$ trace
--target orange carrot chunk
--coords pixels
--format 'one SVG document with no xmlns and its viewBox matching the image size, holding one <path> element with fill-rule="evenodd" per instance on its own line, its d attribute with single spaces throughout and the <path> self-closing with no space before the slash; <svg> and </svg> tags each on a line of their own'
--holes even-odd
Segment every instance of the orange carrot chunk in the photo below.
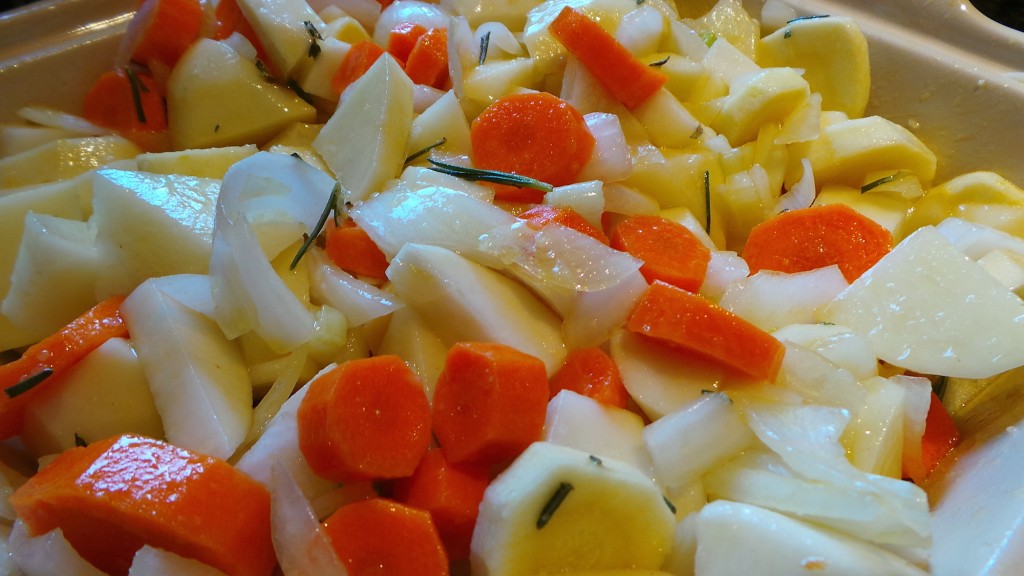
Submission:
<svg viewBox="0 0 1024 576">
<path fill-rule="evenodd" d="M 159 62 L 168 68 L 173 68 L 182 55 L 199 37 L 203 21 L 203 8 L 198 0 L 143 0 L 125 32 L 122 47 L 123 51 L 130 54 L 130 60 L 148 66 L 152 60 Z"/>
<path fill-rule="evenodd" d="M 763 269 L 791 273 L 811 270 L 837 264 L 848 282 L 852 282 L 891 250 L 892 238 L 888 230 L 845 204 L 829 204 L 784 212 L 759 224 L 752 229 L 742 254 L 753 273 Z"/>
<path fill-rule="evenodd" d="M 343 506 L 325 521 L 324 527 L 339 558 L 344 564 L 350 576 L 448 576 L 449 564 L 441 540 L 429 514 L 425 511 L 382 498 L 375 498 Z"/>
<path fill-rule="evenodd" d="M 519 214 L 519 218 L 527 221 L 528 225 L 532 228 L 539 230 L 552 223 L 563 225 L 594 238 L 607 245 L 609 240 L 602 230 L 593 225 L 577 212 L 569 207 L 545 205 L 539 205 Z"/>
<path fill-rule="evenodd" d="M 563 365 L 551 379 L 550 388 L 552 397 L 562 390 L 569 390 L 591 398 L 603 404 L 620 408 L 626 408 L 629 400 L 629 395 L 613 360 L 600 348 L 593 347 L 573 350 L 568 355 Z"/>
<path fill-rule="evenodd" d="M 363 40 L 352 45 L 340 64 L 331 81 L 331 88 L 335 93 L 340 94 L 350 85 L 357 80 L 370 69 L 380 56 L 384 54 L 385 50 L 371 41 Z"/>
<path fill-rule="evenodd" d="M 384 254 L 363 229 L 359 227 L 351 220 L 345 220 L 340 227 L 334 225 L 333 221 L 329 221 L 326 230 L 326 251 L 331 260 L 342 269 L 354 275 L 380 280 L 386 280 L 386 270 L 389 264 Z"/>
<path fill-rule="evenodd" d="M 441 449 L 433 449 L 427 453 L 411 477 L 396 480 L 394 486 L 394 497 L 401 502 L 429 512 L 444 544 L 450 562 L 468 559 L 470 550 L 470 544 L 478 513 L 478 509 L 490 480 L 490 476 L 486 467 L 472 464 L 455 464 L 448 461 Z"/>
<path fill-rule="evenodd" d="M 132 71 L 133 79 L 125 68 L 108 72 L 99 77 L 87 93 L 83 102 L 83 117 L 97 125 L 114 130 L 147 150 L 154 151 L 159 148 L 159 136 L 166 135 L 168 124 L 164 99 L 160 90 L 152 76 L 146 73 Z"/>
<path fill-rule="evenodd" d="M 112 575 L 127 575 L 135 553 L 146 544 L 206 563 L 231 576 L 270 576 L 276 564 L 270 529 L 270 496 L 264 487 L 222 460 L 190 452 L 162 441 L 127 434 L 66 451 L 30 479 L 11 496 L 10 501 L 33 535 L 40 535 L 59 527 L 76 551 L 96 567 Z"/>
<path fill-rule="evenodd" d="M 29 347 L 19 359 L 0 366 L 0 387 L 5 393 L 0 395 L 0 439 L 6 439 L 19 434 L 23 425 L 25 407 L 45 390 L 59 384 L 60 376 L 94 350 L 111 338 L 128 336 L 128 331 L 118 309 L 124 297 L 114 297 L 101 302 L 54 334 Z"/>
<path fill-rule="evenodd" d="M 428 30 L 423 26 L 416 23 L 405 22 L 397 25 L 389 34 L 386 51 L 391 54 L 400 61 L 407 61 L 418 41 Z"/>
<path fill-rule="evenodd" d="M 533 442 L 541 438 L 549 392 L 545 366 L 539 359 L 502 344 L 479 342 L 462 342 L 454 345 L 449 351 L 436 385 L 433 401 L 434 431 L 447 459 L 454 463 L 472 462 L 483 464 L 497 464 L 512 459 Z"/>
<path fill-rule="evenodd" d="M 626 327 L 630 331 L 652 337 L 683 349 L 695 352 L 743 374 L 759 380 L 775 381 L 786 350 L 780 341 L 752 324 L 702 297 L 657 280 L 646 291 L 628 318 Z"/>
<path fill-rule="evenodd" d="M 447 41 L 447 30 L 443 28 L 433 28 L 418 38 L 406 62 L 405 70 L 410 79 L 415 83 L 440 89 L 444 87 L 449 79 Z"/>
<path fill-rule="evenodd" d="M 212 38 L 216 40 L 226 39 L 236 32 L 245 37 L 254 47 L 257 53 L 257 59 L 269 68 L 272 66 L 267 53 L 254 29 L 246 18 L 235 0 L 219 0 L 215 11 L 216 25 Z"/>
<path fill-rule="evenodd" d="M 666 83 L 667 78 L 662 72 L 643 63 L 596 22 L 585 15 L 567 6 L 558 14 L 549 27 L 551 34 L 564 45 L 568 52 L 578 59 L 613 97 L 630 109 L 637 107 L 648 99 Z"/>
<path fill-rule="evenodd" d="M 938 396 L 933 391 L 925 425 L 925 429 L 922 439 L 922 461 L 925 473 L 929 474 L 936 468 L 941 461 L 959 442 L 959 433 L 952 418 L 946 410 Z"/>
<path fill-rule="evenodd" d="M 711 256 L 710 250 L 691 232 L 681 224 L 658 216 L 639 215 L 627 218 L 614 227 L 611 240 L 612 247 L 629 253 L 644 262 L 639 270 L 649 283 L 659 280 L 691 292 L 697 292 L 704 281 Z"/>
<path fill-rule="evenodd" d="M 425 392 L 418 377 L 398 356 L 385 355 L 346 362 L 313 381 L 297 412 L 300 449 L 314 472 L 327 479 L 338 482 L 395 478 L 411 475 L 428 448 L 430 440 L 430 410 Z"/>
<path fill-rule="evenodd" d="M 555 186 L 573 183 L 592 155 L 595 141 L 580 113 L 568 103 L 548 93 L 513 93 L 501 98 L 486 108 L 473 122 L 471 128 L 472 161 L 476 168 L 510 172 L 530 177 Z M 498 200 L 541 203 L 544 192 L 507 186 L 496 186 Z"/>
</svg>

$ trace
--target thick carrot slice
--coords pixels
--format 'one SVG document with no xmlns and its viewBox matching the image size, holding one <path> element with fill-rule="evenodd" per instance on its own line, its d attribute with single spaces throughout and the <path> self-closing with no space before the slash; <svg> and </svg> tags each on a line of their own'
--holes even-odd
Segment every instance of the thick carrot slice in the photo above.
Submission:
<svg viewBox="0 0 1024 576">
<path fill-rule="evenodd" d="M 568 207 L 545 205 L 539 205 L 519 214 L 519 218 L 527 221 L 530 227 L 539 230 L 551 223 L 557 223 L 588 235 L 605 244 L 610 242 L 604 232 L 587 221 L 584 217 L 574 210 Z"/>
<path fill-rule="evenodd" d="M 140 64 L 149 65 L 151 61 L 156 61 L 172 69 L 182 55 L 199 37 L 203 19 L 203 10 L 199 0 L 144 0 L 129 25 L 124 37 L 122 50 L 130 54 L 131 60 Z"/>
<path fill-rule="evenodd" d="M 700 354 L 755 379 L 774 381 L 781 366 L 785 350 L 781 342 L 752 324 L 702 297 L 656 280 L 645 292 L 627 320 L 627 329 Z"/>
<path fill-rule="evenodd" d="M 570 7 L 565 7 L 551 23 L 549 30 L 554 37 L 593 74 L 600 84 L 616 99 L 631 109 L 643 103 L 667 82 L 667 77 L 657 69 L 643 63 L 595 21 Z"/>
<path fill-rule="evenodd" d="M 59 527 L 71 545 L 84 558 L 108 574 L 127 575 L 134 553 L 146 544 L 203 562 L 233 576 L 270 576 L 276 564 L 271 538 L 269 493 L 261 485 L 223 461 L 145 437 L 126 435 L 67 450 L 25 483 L 9 499 L 31 533 L 37 536 Z"/>
<path fill-rule="evenodd" d="M 83 104 L 83 116 L 88 120 L 98 125 L 118 131 L 123 136 L 147 150 L 154 151 L 161 148 L 158 136 L 166 135 L 168 125 L 164 98 L 157 84 L 150 74 L 132 71 L 133 80 L 125 68 L 105 73 L 97 80 L 86 94 Z"/>
<path fill-rule="evenodd" d="M 448 83 L 449 78 L 447 42 L 447 30 L 443 28 L 433 28 L 418 38 L 406 62 L 405 70 L 407 74 L 414 83 L 441 89 Z"/>
<path fill-rule="evenodd" d="M 113 297 L 98 304 L 54 334 L 29 347 L 19 359 L 4 365 L 0 366 L 0 387 L 6 392 L 0 396 L 0 438 L 6 439 L 19 434 L 23 424 L 25 407 L 46 389 L 59 384 L 60 376 L 94 350 L 111 338 L 128 336 L 128 332 L 118 309 L 124 297 Z M 28 384 L 34 380 L 39 380 L 33 387 Z"/>
<path fill-rule="evenodd" d="M 922 439 L 922 462 L 926 474 L 932 472 L 946 455 L 959 443 L 959 433 L 952 418 L 946 410 L 938 396 L 933 391 L 925 425 L 925 430 Z"/>
<path fill-rule="evenodd" d="M 387 355 L 346 362 L 309 384 L 310 388 L 297 412 L 300 449 L 315 473 L 330 480 L 340 482 L 401 477 L 411 475 L 428 448 L 430 440 L 430 407 L 421 383 L 413 371 L 398 356 Z"/>
<path fill-rule="evenodd" d="M 423 459 L 411 477 L 396 480 L 394 486 L 394 497 L 401 502 L 429 512 L 444 544 L 450 561 L 455 562 L 469 557 L 471 539 L 478 513 L 478 509 L 490 480 L 490 476 L 486 467 L 472 464 L 453 464 L 446 459 L 442 450 L 433 448 Z"/>
<path fill-rule="evenodd" d="M 471 128 L 472 162 L 478 168 L 510 172 L 534 178 L 557 187 L 574 182 L 593 152 L 595 142 L 581 114 L 568 103 L 550 94 L 541 92 L 512 94 L 501 98 L 484 110 L 473 122 Z M 520 189 L 508 186 L 497 186 L 497 200 L 538 202 L 543 200 L 543 193 L 532 189 Z"/>
<path fill-rule="evenodd" d="M 408 22 L 404 22 L 397 25 L 389 34 L 386 51 L 394 56 L 399 60 L 404 61 L 408 60 L 410 54 L 418 41 L 428 30 L 422 25 Z"/>
<path fill-rule="evenodd" d="M 691 292 L 697 292 L 704 281 L 711 256 L 710 250 L 691 232 L 679 223 L 657 216 L 638 215 L 627 218 L 616 225 L 612 233 L 611 246 L 631 254 L 644 262 L 640 271 L 649 282 L 662 281 Z"/>
<path fill-rule="evenodd" d="M 448 460 L 455 463 L 472 462 L 483 464 L 497 464 L 513 458 L 541 436 L 549 393 L 545 366 L 539 359 L 502 344 L 479 342 L 456 343 L 449 351 L 437 382 L 433 399 L 434 432 Z"/>
<path fill-rule="evenodd" d="M 628 405 L 629 395 L 613 360 L 600 348 L 592 347 L 573 350 L 568 355 L 563 365 L 551 379 L 550 388 L 552 397 L 562 390 L 569 390 L 591 398 L 606 405 L 624 408 Z"/>
<path fill-rule="evenodd" d="M 382 498 L 375 498 L 343 506 L 326 520 L 324 527 L 340 560 L 345 564 L 349 576 L 448 576 L 449 566 L 443 545 L 429 513 L 425 511 Z"/>
<path fill-rule="evenodd" d="M 752 229 L 742 254 L 753 273 L 763 269 L 794 273 L 837 264 L 847 280 L 851 283 L 891 250 L 892 238 L 888 230 L 845 204 L 830 204 L 785 212 L 759 224 Z"/>
<path fill-rule="evenodd" d="M 385 53 L 384 49 L 371 41 L 363 40 L 352 45 L 340 64 L 331 81 L 331 88 L 335 93 L 340 94 L 351 84 L 357 80 L 370 69 L 377 59 Z"/>
<path fill-rule="evenodd" d="M 386 280 L 386 270 L 389 264 L 384 254 L 363 229 L 359 227 L 351 220 L 346 220 L 340 226 L 335 226 L 333 221 L 329 221 L 326 230 L 326 252 L 333 262 L 345 271 L 358 276 L 363 276 L 378 280 Z"/>
</svg>

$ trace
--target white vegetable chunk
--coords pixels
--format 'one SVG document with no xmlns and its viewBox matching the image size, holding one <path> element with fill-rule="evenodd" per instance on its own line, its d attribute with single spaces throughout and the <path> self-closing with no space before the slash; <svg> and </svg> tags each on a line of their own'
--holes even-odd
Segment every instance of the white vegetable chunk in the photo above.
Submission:
<svg viewBox="0 0 1024 576">
<path fill-rule="evenodd" d="M 129 571 L 128 576 L 162 576 L 170 574 L 177 576 L 223 576 L 224 572 L 191 558 L 186 558 L 168 551 L 146 545 L 141 548 L 135 555 Z"/>
<path fill-rule="evenodd" d="M 21 520 L 16 520 L 8 542 L 14 565 L 26 576 L 46 576 L 58 574 L 65 576 L 103 576 L 103 573 L 81 557 L 70 545 L 59 528 L 44 534 L 32 537 Z"/>
<path fill-rule="evenodd" d="M 4 299 L 0 311 L 21 328 L 43 337 L 56 331 L 81 314 L 96 302 L 94 294 L 98 263 L 94 229 L 84 222 L 29 212 L 25 220 L 25 226 L 14 267 L 10 277 L 11 287 Z"/>
<path fill-rule="evenodd" d="M 844 326 L 822 323 L 813 324 L 791 324 L 774 331 L 772 335 L 781 341 L 791 343 L 819 354 L 837 366 L 848 371 L 860 381 L 878 375 L 878 362 L 866 338 Z"/>
<path fill-rule="evenodd" d="M 1024 364 L 1024 301 L 1008 290 L 976 263 L 969 260 L 932 227 L 923 227 L 903 241 L 836 298 L 821 314 L 821 319 L 846 326 L 867 336 L 877 357 L 897 366 L 922 373 L 973 378 L 984 378 Z"/>
<path fill-rule="evenodd" d="M 556 573 L 590 569 L 655 569 L 661 566 L 668 553 L 673 537 L 675 519 L 654 483 L 634 467 L 609 459 L 593 458 L 585 452 L 545 442 L 536 442 L 526 449 L 486 490 L 473 536 L 471 554 L 472 573 L 484 576 L 520 576 L 526 574 Z M 558 504 L 552 502 L 557 493 L 563 497 Z"/>
<path fill-rule="evenodd" d="M 108 169 L 96 173 L 93 183 L 94 197 L 94 211 L 90 222 L 96 229 L 96 247 L 98 251 L 100 267 L 96 290 L 100 297 L 127 293 L 147 278 L 185 273 L 202 273 L 207 271 L 211 250 L 215 206 L 220 189 L 220 180 L 176 175 L 163 175 Z"/>
<path fill-rule="evenodd" d="M 460 341 L 478 341 L 502 343 L 543 360 L 549 376 L 563 364 L 566 348 L 561 336 L 559 318 L 523 286 L 504 276 L 443 248 L 416 244 L 408 244 L 393 258 L 387 274 L 400 298 L 415 310 L 423 319 L 448 345 Z"/>
<path fill-rule="evenodd" d="M 377 355 L 394 354 L 400 356 L 420 378 L 428 399 L 432 399 L 437 379 L 443 369 L 448 348 L 443 341 L 411 307 L 404 307 L 397 310 L 392 314 L 378 350 Z"/>
<path fill-rule="evenodd" d="M 652 477 L 650 457 L 645 446 L 643 437 L 644 427 L 642 418 L 631 411 L 603 404 L 593 399 L 569 390 L 562 390 L 549 402 L 544 426 L 544 441 L 570 447 L 604 458 L 610 458 L 634 465 L 639 470 Z"/>
<path fill-rule="evenodd" d="M 832 301 L 848 284 L 836 264 L 813 270 L 794 273 L 788 273 L 764 270 L 730 284 L 721 298 L 720 305 L 766 331 L 771 331 L 788 324 L 813 322 L 817 310 Z"/>
<path fill-rule="evenodd" d="M 338 178 L 346 192 L 345 200 L 354 203 L 365 199 L 380 189 L 387 180 L 396 177 L 402 169 L 413 115 L 413 84 L 394 58 L 385 54 L 356 82 L 348 89 L 337 109 L 313 142 L 314 147 Z"/>
<path fill-rule="evenodd" d="M 310 294 L 319 302 L 327 304 L 340 311 L 346 318 L 350 326 L 360 326 L 370 321 L 390 314 L 403 307 L 401 300 L 392 294 L 357 278 L 338 267 L 317 249 L 312 249 L 306 255 L 312 265 L 310 272 Z"/>
<path fill-rule="evenodd" d="M 252 391 L 246 367 L 240 352 L 234 344 L 226 339 L 215 323 L 181 304 L 161 291 L 159 279 L 145 281 L 123 303 L 121 309 L 162 419 L 168 441 L 184 448 L 224 459 L 229 458 L 244 439 L 252 420 Z"/>
<path fill-rule="evenodd" d="M 275 464 L 272 470 L 270 486 L 271 500 L 271 525 L 274 548 L 277 554 L 282 572 L 287 576 L 347 575 L 346 569 L 337 556 L 326 533 L 321 526 L 308 501 L 287 469 L 282 464 Z"/>
<path fill-rule="evenodd" d="M 267 50 L 269 59 L 277 70 L 286 77 L 290 77 L 303 60 L 309 57 L 310 44 L 312 39 L 311 32 L 304 27 L 304 22 L 309 22 L 318 32 L 324 30 L 325 26 L 323 21 L 305 0 L 239 0 L 238 5 L 247 20 L 252 26 L 261 43 Z"/>
<path fill-rule="evenodd" d="M 754 436 L 731 401 L 725 394 L 711 392 L 694 403 L 661 418 L 644 427 L 643 440 L 652 459 L 657 481 L 670 489 L 681 488 L 711 468 L 744 450 L 754 441 Z"/>
<path fill-rule="evenodd" d="M 849 537 L 827 531 L 774 512 L 746 504 L 721 500 L 707 505 L 697 517 L 697 534 L 696 573 L 705 576 L 733 576 L 739 574 L 756 574 L 775 576 L 808 573 L 827 575 L 872 574 L 884 574 L 892 576 L 925 576 L 925 572 L 894 554 Z"/>
</svg>

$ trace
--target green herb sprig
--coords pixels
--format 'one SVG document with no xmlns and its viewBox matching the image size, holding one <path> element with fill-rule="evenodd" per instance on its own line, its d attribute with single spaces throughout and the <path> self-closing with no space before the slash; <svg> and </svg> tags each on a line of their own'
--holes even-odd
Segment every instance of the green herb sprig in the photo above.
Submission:
<svg viewBox="0 0 1024 576">
<path fill-rule="evenodd" d="M 861 187 L 861 194 L 865 193 L 885 184 L 887 184 L 897 180 L 908 174 L 906 172 L 898 171 L 893 174 L 883 177 L 866 184 Z"/>
<path fill-rule="evenodd" d="M 327 202 L 319 218 L 312 231 L 306 235 L 303 243 L 292 260 L 289 266 L 289 270 L 294 270 L 302 258 L 313 244 L 322 231 L 329 216 L 334 212 L 335 214 L 335 222 L 337 225 L 337 202 L 341 192 L 341 184 L 336 182 L 331 192 Z"/>
<path fill-rule="evenodd" d="M 705 232 L 710 235 L 711 227 L 711 201 L 710 178 L 710 174 L 708 170 L 705 170 L 703 174 L 703 182 L 705 206 Z"/>
<path fill-rule="evenodd" d="M 53 374 L 53 370 L 47 367 L 35 374 L 27 377 L 15 384 L 5 389 L 4 392 L 8 398 L 12 399 L 31 390 L 51 376 Z"/>
<path fill-rule="evenodd" d="M 558 487 L 554 493 L 543 508 L 536 522 L 536 529 L 542 529 L 547 525 L 557 510 L 571 491 L 575 488 L 573 485 L 567 482 L 560 482 Z"/>
<path fill-rule="evenodd" d="M 405 164 L 409 164 L 434 149 L 447 143 L 447 139 L 443 137 L 441 139 L 409 155 L 405 160 Z"/>
<path fill-rule="evenodd" d="M 513 173 L 464 167 L 439 161 L 427 159 L 432 165 L 431 170 L 469 181 L 480 181 L 511 186 L 519 188 L 533 189 L 545 192 L 551 192 L 554 187 L 550 184 L 528 177 Z"/>
<path fill-rule="evenodd" d="M 147 120 L 144 109 L 141 96 L 142 93 L 148 93 L 149 89 L 139 79 L 133 68 L 126 66 L 125 71 L 130 87 L 131 92 L 136 115 L 139 122 L 143 124 L 147 124 Z"/>
<path fill-rule="evenodd" d="M 308 52 L 308 56 L 313 59 L 315 59 L 321 54 L 321 48 L 317 40 L 323 41 L 324 39 L 310 20 L 306 20 L 302 24 L 310 37 L 310 44 Z"/>
<path fill-rule="evenodd" d="M 478 65 L 483 65 L 486 59 L 488 54 L 491 32 L 489 31 L 481 37 L 480 44 L 478 63 Z"/>
</svg>

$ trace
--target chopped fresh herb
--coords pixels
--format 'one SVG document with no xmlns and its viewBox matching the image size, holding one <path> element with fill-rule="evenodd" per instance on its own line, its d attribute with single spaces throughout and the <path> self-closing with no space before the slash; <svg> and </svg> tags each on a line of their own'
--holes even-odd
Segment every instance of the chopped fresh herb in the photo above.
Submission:
<svg viewBox="0 0 1024 576">
<path fill-rule="evenodd" d="M 411 163 L 413 161 L 434 149 L 445 144 L 447 141 L 446 137 L 441 139 L 408 156 L 405 160 L 405 164 Z"/>
<path fill-rule="evenodd" d="M 647 65 L 651 67 L 659 68 L 667 64 L 670 59 L 670 56 L 666 56 L 666 57 L 660 60 L 652 62 Z"/>
<path fill-rule="evenodd" d="M 836 325 L 832 322 L 830 322 L 824 321 L 826 322 L 821 322 L 822 325 L 827 326 L 832 326 Z"/>
<path fill-rule="evenodd" d="M 297 152 L 293 152 L 289 155 L 292 157 L 297 159 L 302 160 L 302 159 L 301 155 Z"/>
<path fill-rule="evenodd" d="M 790 38 L 792 35 L 792 30 L 788 28 L 787 28 L 784 33 L 783 37 L 786 39 Z"/>
<path fill-rule="evenodd" d="M 148 89 L 140 81 L 134 70 L 130 66 L 126 66 L 125 71 L 128 78 L 136 114 L 138 121 L 143 124 L 147 124 L 147 120 L 143 106 L 141 96 L 141 92 L 148 92 Z"/>
<path fill-rule="evenodd" d="M 711 203 L 710 180 L 710 173 L 706 169 L 703 174 L 703 181 L 705 205 L 705 232 L 710 235 L 711 225 Z"/>
<path fill-rule="evenodd" d="M 573 485 L 567 482 L 560 482 L 558 487 L 554 493 L 543 508 L 536 522 L 536 528 L 541 529 L 545 527 L 568 495 L 574 489 Z"/>
<path fill-rule="evenodd" d="M 676 514 L 677 510 L 677 509 L 673 503 L 665 496 L 663 496 L 663 499 L 668 508 L 672 514 Z"/>
<path fill-rule="evenodd" d="M 943 400 L 948 384 L 948 377 L 943 375 L 938 377 L 936 381 L 933 385 L 933 390 L 939 400 Z"/>
<path fill-rule="evenodd" d="M 216 133 L 220 131 L 221 125 L 222 124 L 218 123 L 214 126 L 214 132 Z"/>
<path fill-rule="evenodd" d="M 700 391 L 702 395 L 709 395 L 719 393 L 715 390 L 707 389 L 701 389 L 701 391 Z"/>
<path fill-rule="evenodd" d="M 310 94 L 304 91 L 294 79 L 290 79 L 286 85 L 291 89 L 303 100 L 309 104 L 313 106 L 313 100 Z"/>
<path fill-rule="evenodd" d="M 803 16 L 792 19 L 786 22 L 791 25 L 792 23 L 806 20 L 812 20 L 826 18 L 830 16 L 827 14 L 822 14 L 816 15 Z"/>
<path fill-rule="evenodd" d="M 882 185 L 890 183 L 907 175 L 906 172 L 899 171 L 895 173 L 878 179 L 862 186 L 861 189 L 861 193 L 865 193 Z"/>
<path fill-rule="evenodd" d="M 334 187 L 331 192 L 329 198 L 319 219 L 312 230 L 311 234 L 304 234 L 304 241 L 289 265 L 289 270 L 293 270 L 321 233 L 326 222 L 332 211 L 335 211 L 337 202 L 341 189 L 340 183 L 336 182 Z"/>
<path fill-rule="evenodd" d="M 636 0 L 636 5 L 638 6 L 642 5 L 645 1 L 646 0 Z"/>
<path fill-rule="evenodd" d="M 321 52 L 321 48 L 319 44 L 314 40 L 310 44 L 307 55 L 310 59 L 315 59 L 319 56 Z"/>
<path fill-rule="evenodd" d="M 87 447 L 88 443 L 85 439 L 76 432 L 74 435 L 74 443 L 76 447 Z"/>
<path fill-rule="evenodd" d="M 478 65 L 483 65 L 485 61 L 488 54 L 489 44 L 491 34 L 490 30 L 481 37 L 480 44 L 478 63 Z"/>
<path fill-rule="evenodd" d="M 520 188 L 526 188 L 549 192 L 553 191 L 553 186 L 544 182 L 528 177 L 512 173 L 490 170 L 485 170 L 465 167 L 428 159 L 433 166 L 429 169 L 459 178 L 472 181 L 479 181 L 512 186 Z"/>
<path fill-rule="evenodd" d="M 260 60 L 256 58 L 255 63 L 256 67 L 267 80 L 272 80 L 273 78 L 265 64 Z"/>
<path fill-rule="evenodd" d="M 696 140 L 700 138 L 704 134 L 704 129 L 702 124 L 698 124 L 694 130 L 692 134 L 691 132 L 690 138 Z"/>
<path fill-rule="evenodd" d="M 603 462 L 598 456 L 594 455 L 590 454 L 592 455 L 589 455 L 589 460 L 596 465 L 600 466 L 604 463 Z"/>
<path fill-rule="evenodd" d="M 707 47 L 711 47 L 717 39 L 717 35 L 713 32 L 709 31 L 701 31 L 700 36 L 704 43 Z"/>
<path fill-rule="evenodd" d="M 304 27 L 311 38 L 317 40 L 325 40 L 322 36 L 311 21 L 307 20 L 302 23 Z"/>
<path fill-rule="evenodd" d="M 40 372 L 28 377 L 13 385 L 5 389 L 4 391 L 8 398 L 14 398 L 29 391 L 52 375 L 54 371 L 50 368 L 43 368 Z"/>
</svg>

